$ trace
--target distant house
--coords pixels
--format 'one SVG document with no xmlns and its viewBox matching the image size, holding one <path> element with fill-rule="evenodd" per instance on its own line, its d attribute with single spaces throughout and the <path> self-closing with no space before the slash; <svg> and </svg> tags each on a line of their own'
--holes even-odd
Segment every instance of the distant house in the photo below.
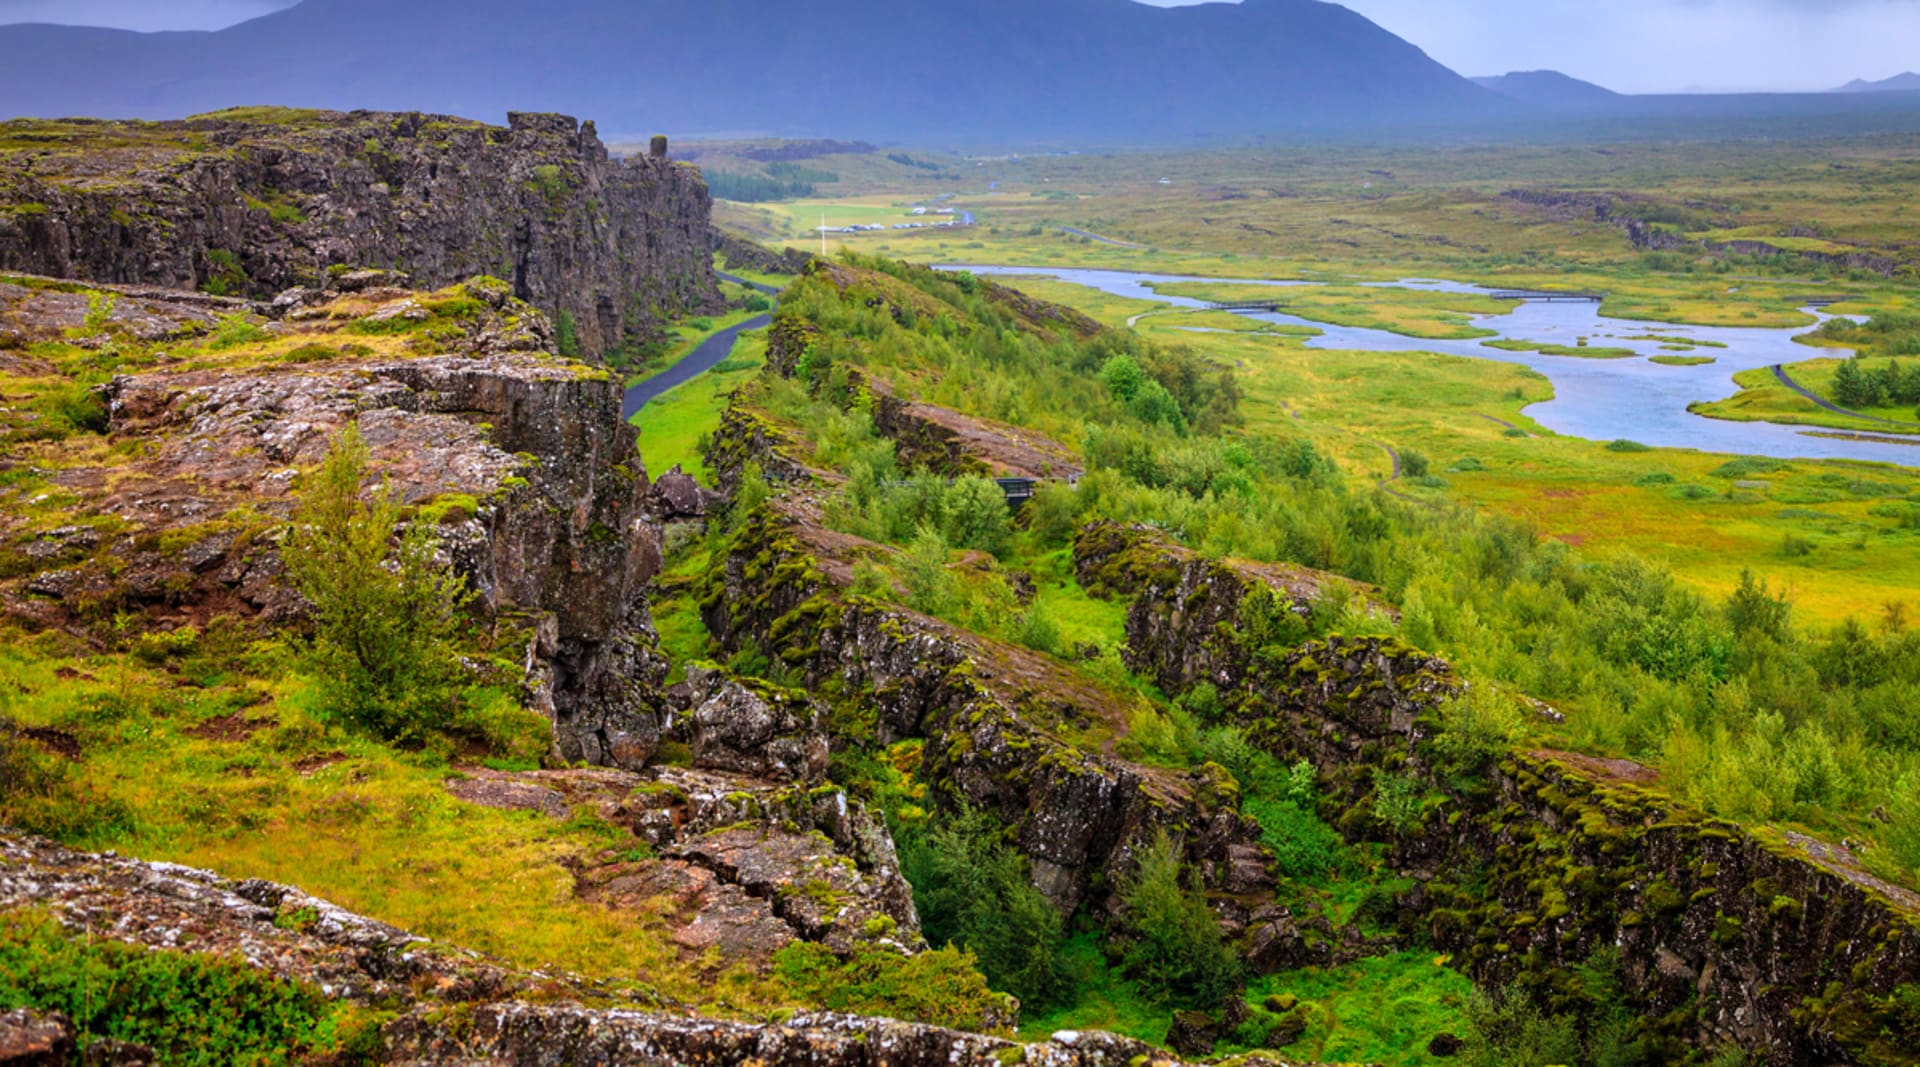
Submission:
<svg viewBox="0 0 1920 1067">
<path fill-rule="evenodd" d="M 917 216 L 923 216 L 927 213 L 927 209 L 923 206 L 918 206 L 913 208 L 910 214 Z"/>
</svg>

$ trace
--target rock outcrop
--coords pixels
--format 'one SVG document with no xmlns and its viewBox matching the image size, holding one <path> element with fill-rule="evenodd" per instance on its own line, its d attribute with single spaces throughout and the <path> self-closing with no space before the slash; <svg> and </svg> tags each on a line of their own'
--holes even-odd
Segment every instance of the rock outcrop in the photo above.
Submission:
<svg viewBox="0 0 1920 1067">
<path fill-rule="evenodd" d="M 513 114 L 504 128 L 438 115 L 243 109 L 174 123 L 70 121 L 51 137 L 44 123 L 0 153 L 0 269 L 104 283 L 139 284 L 267 299 L 294 286 L 318 287 L 331 271 L 360 267 L 399 268 L 430 289 L 483 273 L 509 279 L 515 295 L 564 320 L 586 353 L 599 353 L 652 338 L 664 312 L 717 309 L 717 291 L 710 264 L 709 195 L 693 167 L 650 155 L 613 161 L 589 124 L 560 115 Z"/>
<path fill-rule="evenodd" d="M 1171 1057 L 1140 1042 L 1096 1032 L 1064 1032 L 1032 1045 L 930 1026 L 840 1014 L 801 1013 L 778 1024 L 702 1017 L 619 987 L 597 985 L 569 975 L 528 972 L 361 917 L 287 886 L 258 881 L 235 882 L 192 868 L 74 852 L 39 839 L 0 833 L 0 909 L 42 908 L 72 936 L 117 941 L 164 952 L 191 952 L 239 960 L 281 979 L 302 983 L 332 999 L 378 1005 L 394 1014 L 369 1052 L 374 1062 L 408 1065 L 478 1063 L 507 1067 L 586 1062 L 632 1067 L 693 1063 L 760 1063 L 776 1067 L 990 1067 L 1013 1062 L 1056 1067 L 1176 1067 Z M 0 1050 L 71 1049 L 72 1036 L 57 1015 L 0 1015 Z"/>
<path fill-rule="evenodd" d="M 1647 786 L 1657 775 L 1631 764 L 1549 752 L 1514 752 L 1477 770 L 1450 766 L 1433 741 L 1443 728 L 1439 707 L 1462 687 L 1445 662 L 1387 638 L 1328 638 L 1279 656 L 1229 649 L 1255 628 L 1235 613 L 1248 591 L 1268 586 L 1268 576 L 1232 563 L 1213 562 L 1201 581 L 1187 565 L 1146 574 L 1129 617 L 1129 661 L 1175 691 L 1207 680 L 1257 743 L 1284 759 L 1309 759 L 1318 769 L 1334 820 L 1347 835 L 1387 841 L 1395 864 L 1419 883 L 1401 902 L 1401 924 L 1426 933 L 1478 982 L 1497 987 L 1514 980 L 1545 985 L 1604 950 L 1616 954 L 1631 1005 L 1663 1034 L 1697 1048 L 1737 1047 L 1767 1063 L 1920 1063 L 1919 1046 L 1895 1037 L 1911 1024 L 1904 1005 L 1920 994 L 1920 898 L 1865 873 L 1847 851 L 1791 833 L 1744 828 L 1685 809 Z M 1399 778 L 1436 797 L 1396 826 L 1383 821 L 1376 803 L 1383 781 Z M 1110 530 L 1094 531 L 1082 543 L 1109 543 Z"/>
<path fill-rule="evenodd" d="M 1013 829 L 1015 842 L 1031 861 L 1035 885 L 1066 913 L 1086 902 L 1097 886 L 1112 887 L 1132 868 L 1136 852 L 1163 831 L 1183 840 L 1196 856 L 1224 860 L 1250 848 L 1252 863 L 1204 862 L 1211 885 L 1223 888 L 1239 873 L 1250 897 L 1273 888 L 1256 826 L 1237 812 L 1237 799 L 1207 795 L 1177 773 L 1130 762 L 1113 754 L 1111 740 L 1126 733 L 1128 700 L 1042 655 L 970 633 L 920 613 L 848 593 L 853 558 L 886 548 L 828 530 L 806 516 L 804 501 L 777 499 L 746 518 L 726 554 L 715 558 L 701 606 L 709 632 L 727 650 L 754 649 L 800 672 L 822 699 L 868 710 L 879 742 L 926 739 L 921 775 L 952 801 L 995 813 Z M 1066 741 L 1062 730 L 1109 739 L 1105 746 Z"/>
<path fill-rule="evenodd" d="M 231 344 L 212 336 L 215 310 L 230 317 L 248 309 L 197 297 L 66 291 L 43 282 L 0 284 L 0 319 L 19 343 L 76 332 L 100 347 L 149 343 L 153 350 L 102 389 L 105 430 L 126 452 L 69 462 L 47 476 L 66 498 L 64 526 L 12 515 L 0 521 L 0 603 L 17 617 L 50 627 L 130 608 L 184 621 L 222 613 L 251 614 L 277 623 L 297 618 L 303 605 L 283 577 L 273 535 L 294 508 L 297 476 L 322 461 L 334 431 L 355 421 L 394 497 L 430 522 L 477 597 L 479 611 L 525 639 L 529 703 L 553 719 L 561 757 L 637 768 L 651 755 L 660 737 L 654 688 L 666 668 L 657 653 L 642 588 L 659 566 L 658 534 L 641 517 L 648 482 L 620 412 L 620 383 L 601 369 L 553 354 L 553 327 L 496 279 L 476 279 L 434 294 L 384 287 L 352 293 L 311 294 L 274 323 L 256 317 Z"/>
</svg>

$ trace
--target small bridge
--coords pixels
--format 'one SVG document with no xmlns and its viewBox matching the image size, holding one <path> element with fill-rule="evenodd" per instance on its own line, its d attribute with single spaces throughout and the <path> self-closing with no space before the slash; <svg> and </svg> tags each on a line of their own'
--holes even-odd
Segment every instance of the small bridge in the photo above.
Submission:
<svg viewBox="0 0 1920 1067">
<path fill-rule="evenodd" d="M 1486 294 L 1494 299 L 1544 303 L 1567 302 L 1601 303 L 1608 294 L 1602 292 L 1549 291 L 1539 290 L 1498 290 Z"/>
<path fill-rule="evenodd" d="M 993 479 L 1002 492 L 1010 509 L 1017 512 L 1033 499 L 1040 487 L 1047 484 L 1058 484 L 1077 485 L 1078 476 L 1066 478 L 999 477 Z M 895 480 L 887 483 L 894 487 L 906 487 L 914 484 L 906 480 Z"/>
<path fill-rule="evenodd" d="M 1278 312 L 1284 309 L 1284 303 L 1276 300 L 1258 301 L 1216 302 L 1207 305 L 1209 310 L 1236 312 L 1254 311 L 1267 312 Z"/>
</svg>

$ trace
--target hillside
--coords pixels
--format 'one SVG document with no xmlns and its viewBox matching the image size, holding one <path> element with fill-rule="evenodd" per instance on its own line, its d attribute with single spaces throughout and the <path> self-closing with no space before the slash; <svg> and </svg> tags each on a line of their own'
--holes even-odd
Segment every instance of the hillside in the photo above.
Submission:
<svg viewBox="0 0 1920 1067">
<path fill-rule="evenodd" d="M 1873 81 L 1857 79 L 1833 90 L 1835 92 L 1859 93 L 1864 92 L 1889 92 L 1920 91 L 1920 74 L 1912 72 L 1906 72 L 1884 79 Z"/>
<path fill-rule="evenodd" d="M 1542 109 L 1559 112 L 1593 112 L 1615 109 L 1627 101 L 1621 95 L 1596 84 L 1576 79 L 1556 71 L 1538 70 L 1471 79 L 1474 83 L 1507 97 Z"/>
<path fill-rule="evenodd" d="M 742 30 L 764 22 L 763 5 L 735 0 L 691 7 L 666 1 L 565 0 L 545 6 L 535 25 L 510 0 L 309 1 L 217 33 L 140 34 L 43 26 L 0 27 L 0 101 L 17 114 L 175 118 L 247 101 L 327 108 L 424 109 L 482 117 L 529 109 L 596 115 L 605 129 L 640 138 L 662 129 L 680 136 L 734 131 L 929 141 L 1079 139 L 1130 141 L 1346 125 L 1412 124 L 1498 112 L 1503 103 L 1345 7 L 1308 0 L 1269 0 L 1166 9 L 1120 0 L 987 0 L 959 13 L 928 1 L 831 0 L 753 44 L 753 61 L 743 61 Z"/>
</svg>

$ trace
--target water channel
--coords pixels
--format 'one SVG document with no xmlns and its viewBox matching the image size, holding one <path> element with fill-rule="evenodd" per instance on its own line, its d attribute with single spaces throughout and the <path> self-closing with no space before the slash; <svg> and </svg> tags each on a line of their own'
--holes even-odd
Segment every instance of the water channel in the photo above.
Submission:
<svg viewBox="0 0 1920 1067">
<path fill-rule="evenodd" d="M 1648 445 L 1780 458 L 1857 459 L 1920 466 L 1920 435 L 1905 444 L 1896 434 L 1853 438 L 1816 436 L 1820 428 L 1710 419 L 1687 411 L 1689 403 L 1722 399 L 1736 393 L 1735 372 L 1804 360 L 1831 352 L 1793 343 L 1793 337 L 1811 328 L 1710 327 L 1604 317 L 1595 302 L 1523 302 L 1510 313 L 1473 317 L 1473 324 L 1500 336 L 1468 340 L 1418 339 L 1376 329 L 1319 323 L 1283 313 L 1245 312 L 1261 322 L 1312 327 L 1322 333 L 1304 341 L 1312 349 L 1382 352 L 1432 352 L 1525 365 L 1550 379 L 1555 398 L 1527 407 L 1525 414 L 1556 433 L 1596 440 L 1631 439 Z M 1206 308 L 1209 302 L 1157 293 L 1151 286 L 1177 282 L 1295 287 L 1324 284 L 1317 282 L 1216 278 L 1095 269 L 956 265 L 941 268 L 978 274 L 1044 276 L 1118 296 L 1189 308 Z M 1480 343 L 1501 338 L 1572 347 L 1583 337 L 1593 346 L 1635 350 L 1635 358 L 1599 359 L 1503 351 Z M 1685 366 L 1654 364 L 1647 357 L 1663 354 L 1662 341 L 1632 339 L 1649 336 L 1723 344 L 1724 348 L 1702 346 L 1687 354 L 1714 357 L 1713 364 Z M 1482 287 L 1435 279 L 1411 279 L 1368 285 L 1469 293 L 1492 292 Z"/>
</svg>

